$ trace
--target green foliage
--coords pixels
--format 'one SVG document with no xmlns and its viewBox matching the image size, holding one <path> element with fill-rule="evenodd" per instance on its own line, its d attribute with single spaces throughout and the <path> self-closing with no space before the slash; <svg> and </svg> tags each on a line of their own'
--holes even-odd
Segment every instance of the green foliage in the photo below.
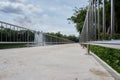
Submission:
<svg viewBox="0 0 120 80">
<path fill-rule="evenodd" d="M 115 20 L 116 28 L 115 28 L 117 33 L 120 33 L 120 0 L 114 0 L 115 2 Z"/>
<path fill-rule="evenodd" d="M 72 35 L 66 36 L 68 35 L 64 35 L 59 32 L 55 33 L 46 33 L 48 34 L 59 37 L 71 40 L 71 41 L 78 42 L 79 40 L 76 36 Z"/>
<path fill-rule="evenodd" d="M 70 21 L 76 24 L 76 28 L 79 33 L 81 32 L 84 22 L 87 10 L 87 8 L 83 8 L 77 9 L 77 7 L 74 11 L 76 12 L 73 14 L 74 15 L 67 19 Z"/>
<path fill-rule="evenodd" d="M 78 8 L 80 9 L 76 8 L 75 7 L 74 14 L 69 18 L 68 19 L 68 20 L 76 24 L 76 26 L 75 26 L 77 31 L 80 33 L 83 27 L 83 26 L 85 19 L 87 8 L 88 7 L 84 8 Z M 120 23 L 119 25 L 120 21 L 120 9 L 119 11 L 120 7 L 120 0 L 114 0 L 115 4 L 115 32 L 120 34 Z M 110 0 L 106 0 L 106 7 L 105 5 L 106 11 L 106 30 L 108 33 L 109 35 L 110 31 L 110 23 L 111 17 L 110 19 L 111 13 L 111 8 L 110 10 L 111 6 Z M 103 14 L 102 16 L 103 12 L 102 13 L 103 9 L 104 8 L 100 7 L 100 21 L 101 33 L 102 31 L 102 24 L 103 16 L 102 18 Z M 103 0 L 100 0 L 100 5 L 103 3 L 101 1 Z"/>
<path fill-rule="evenodd" d="M 116 33 L 118 34 L 115 34 L 115 39 L 120 39 L 120 34 Z"/>
<path fill-rule="evenodd" d="M 3 41 L 9 41 L 7 42 L 17 41 L 24 42 L 26 38 L 27 40 L 29 37 L 29 41 L 34 41 L 34 35 L 31 31 L 25 30 L 15 31 L 17 30 L 12 30 L 8 28 L 4 28 L 0 30 L 0 40 Z"/>
<path fill-rule="evenodd" d="M 96 46 L 90 46 L 90 50 L 93 52 L 103 60 L 113 68 L 120 73 L 120 50 L 108 48 Z"/>
<path fill-rule="evenodd" d="M 26 44 L 0 44 L 0 49 L 5 49 L 18 48 L 22 48 L 27 47 Z"/>
</svg>

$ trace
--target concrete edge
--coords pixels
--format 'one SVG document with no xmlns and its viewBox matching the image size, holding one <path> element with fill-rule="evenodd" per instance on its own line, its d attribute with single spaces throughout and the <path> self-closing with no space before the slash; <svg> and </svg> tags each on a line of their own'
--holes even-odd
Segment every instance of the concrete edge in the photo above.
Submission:
<svg viewBox="0 0 120 80">
<path fill-rule="evenodd" d="M 95 54 L 91 52 L 90 53 L 91 55 L 104 67 L 115 79 L 116 80 L 120 80 L 120 74 L 111 67 L 105 62 L 101 59 Z"/>
</svg>

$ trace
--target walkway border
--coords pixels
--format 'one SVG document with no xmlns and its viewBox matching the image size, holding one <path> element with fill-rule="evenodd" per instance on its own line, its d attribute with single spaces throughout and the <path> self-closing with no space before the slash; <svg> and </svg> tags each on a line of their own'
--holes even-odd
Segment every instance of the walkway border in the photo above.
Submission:
<svg viewBox="0 0 120 80">
<path fill-rule="evenodd" d="M 120 80 L 120 74 L 111 67 L 105 62 L 101 59 L 95 54 L 92 52 L 90 52 L 91 55 L 104 67 L 115 79 L 116 80 Z"/>
</svg>

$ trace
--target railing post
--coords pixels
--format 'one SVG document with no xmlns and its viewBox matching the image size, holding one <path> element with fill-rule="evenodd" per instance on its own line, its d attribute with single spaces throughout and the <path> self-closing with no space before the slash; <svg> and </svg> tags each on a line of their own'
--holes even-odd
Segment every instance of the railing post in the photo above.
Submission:
<svg viewBox="0 0 120 80">
<path fill-rule="evenodd" d="M 106 0 L 103 0 L 103 39 L 107 38 L 106 37 L 106 13 L 105 4 Z"/>
<path fill-rule="evenodd" d="M 115 28 L 114 21 L 115 19 L 114 18 L 115 14 L 114 9 L 114 0 L 111 0 L 111 39 L 114 39 L 114 26 Z"/>
<path fill-rule="evenodd" d="M 8 36 L 7 31 L 7 25 L 7 23 L 5 28 L 6 28 L 5 30 L 6 34 L 6 42 L 8 42 L 8 38 L 7 40 Z"/>
<path fill-rule="evenodd" d="M 94 0 L 92 0 L 92 7 L 91 20 L 91 37 L 92 35 L 91 39 L 94 40 Z"/>
<path fill-rule="evenodd" d="M 3 27 L 1 22 L 1 36 L 0 34 L 1 38 L 1 42 L 3 42 L 3 38 L 2 31 L 3 31 L 2 27 Z"/>
<path fill-rule="evenodd" d="M 26 39 L 28 47 L 30 46 L 29 41 L 29 30 L 27 30 L 27 39 Z"/>
<path fill-rule="evenodd" d="M 89 19 L 89 40 L 91 40 L 92 36 L 92 0 L 90 3 L 90 11 L 89 16 L 90 14 Z"/>
<path fill-rule="evenodd" d="M 95 17 L 94 23 L 95 35 L 94 33 L 95 37 L 94 35 L 95 39 L 96 41 L 96 30 L 97 26 L 96 28 L 97 25 L 96 24 L 97 22 L 96 17 L 97 19 L 96 14 L 96 0 L 94 0 L 94 17 L 95 15 L 94 19 Z"/>
<path fill-rule="evenodd" d="M 11 43 L 11 29 L 12 31 L 11 26 L 10 24 L 10 32 L 9 36 L 10 35 L 9 40 Z"/>
<path fill-rule="evenodd" d="M 90 54 L 90 44 L 87 44 L 87 54 Z"/>
<path fill-rule="evenodd" d="M 44 36 L 43 32 L 41 32 L 42 36 L 42 40 L 43 38 L 42 42 L 42 46 L 46 45 L 45 44 L 45 34 Z"/>
<path fill-rule="evenodd" d="M 97 4 L 98 8 L 98 13 L 97 11 L 98 15 L 98 40 L 100 40 L 100 5 L 99 0 L 98 0 Z"/>
<path fill-rule="evenodd" d="M 86 29 L 87 41 L 89 41 L 89 11 L 87 14 L 87 29 Z"/>
</svg>

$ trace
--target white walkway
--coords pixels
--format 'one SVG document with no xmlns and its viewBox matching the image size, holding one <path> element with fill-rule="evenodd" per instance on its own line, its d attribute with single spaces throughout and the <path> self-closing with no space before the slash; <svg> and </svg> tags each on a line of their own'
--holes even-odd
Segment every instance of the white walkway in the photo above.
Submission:
<svg viewBox="0 0 120 80">
<path fill-rule="evenodd" d="M 50 46 L 40 47 L 28 48 L 14 49 L 0 50 L 0 80 L 114 80 L 110 74 L 91 56 L 90 55 L 86 55 L 86 50 L 82 48 L 79 44 L 68 44 L 66 45 Z"/>
</svg>

